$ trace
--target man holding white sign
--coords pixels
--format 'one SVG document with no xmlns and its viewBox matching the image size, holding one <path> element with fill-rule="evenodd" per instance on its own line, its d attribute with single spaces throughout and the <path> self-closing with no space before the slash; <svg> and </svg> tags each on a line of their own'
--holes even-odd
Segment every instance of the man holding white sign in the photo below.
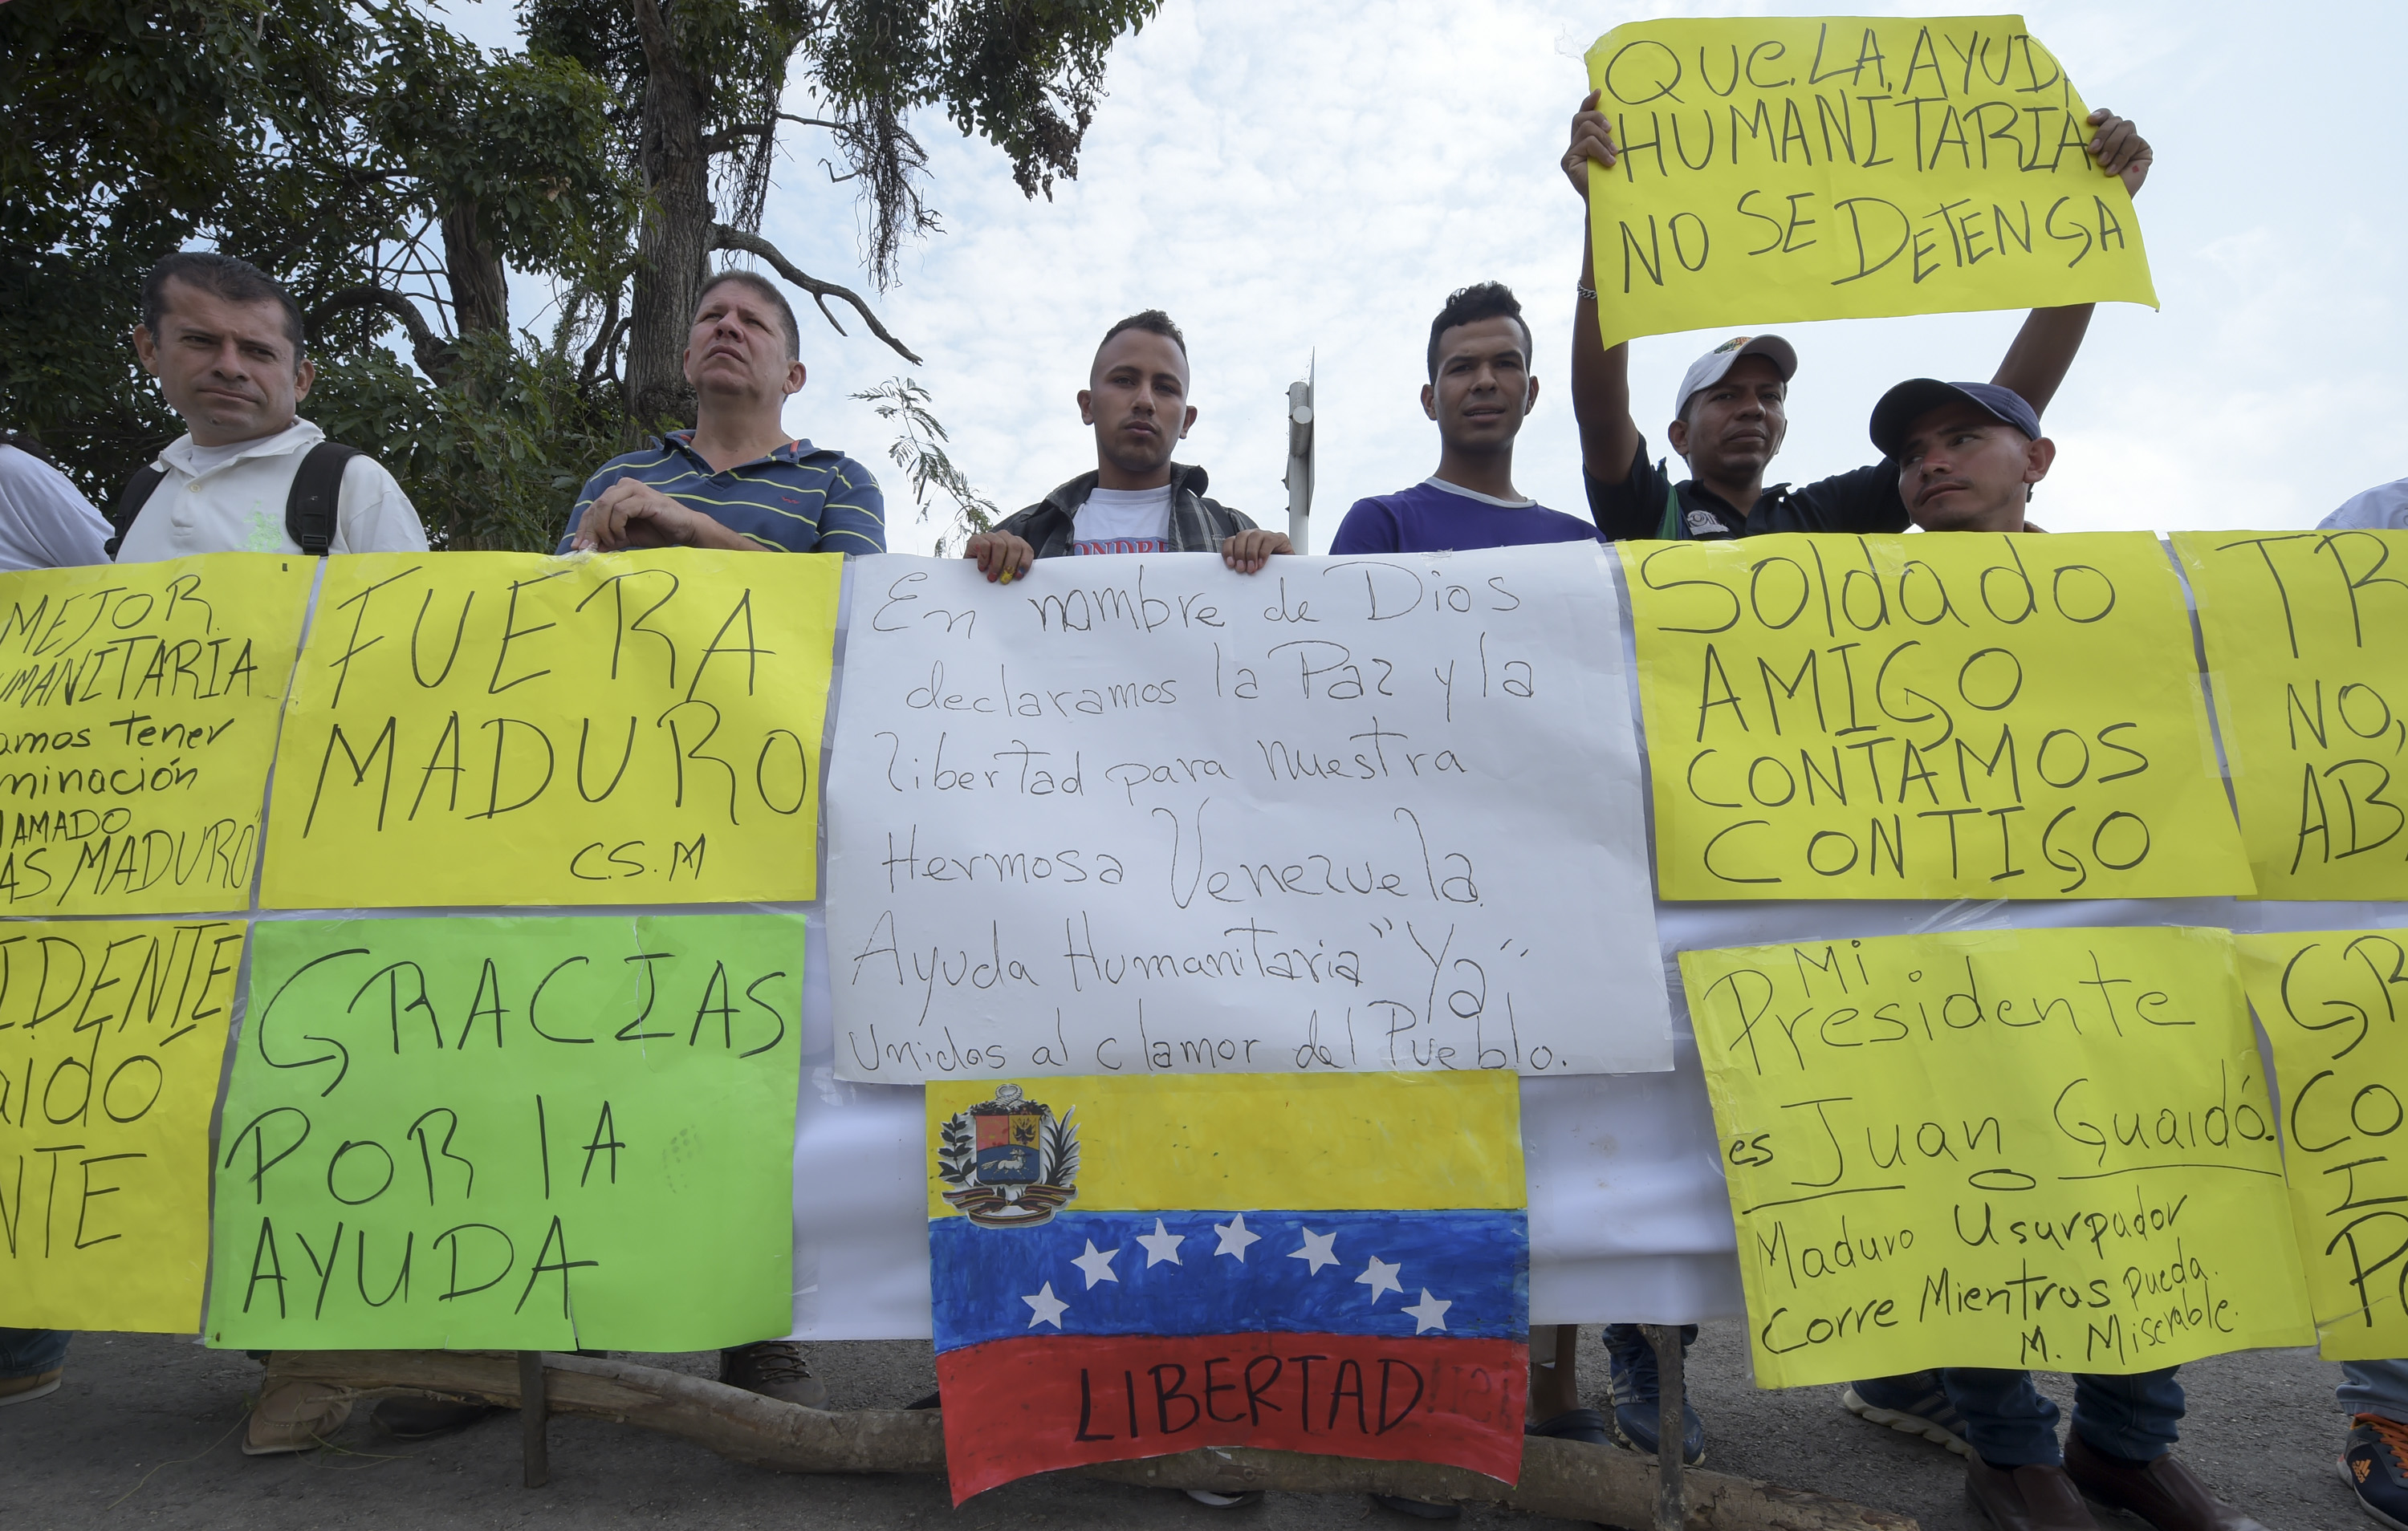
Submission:
<svg viewBox="0 0 2408 1531">
<path fill-rule="evenodd" d="M 1190 372 L 1182 334 L 1166 313 L 1151 308 L 1118 322 L 1107 333 L 1092 363 L 1089 386 L 1077 393 L 1082 418 L 1096 433 L 1098 465 L 987 532 L 972 537 L 963 550 L 990 582 L 1009 583 L 1027 574 L 1034 559 L 1083 554 L 1219 551 L 1231 569 L 1257 572 L 1271 555 L 1294 551 L 1286 534 L 1258 529 L 1248 517 L 1203 495 L 1209 482 L 1203 468 L 1173 464 L 1172 452 L 1193 425 L 1198 411 L 1188 400 Z"/>
<path fill-rule="evenodd" d="M 1586 218 L 1572 344 L 1572 403 L 1581 434 L 1584 479 L 1596 522 L 1606 540 L 1727 538 L 1779 532 L 1902 532 L 1909 522 L 1896 491 L 1896 464 L 1887 461 L 1798 487 L 1764 484 L 1765 473 L 1785 436 L 1787 388 L 1798 364 L 1791 345 L 1775 336 L 1743 336 L 1716 348 L 1692 365 L 1681 383 L 1666 437 L 1693 475 L 1675 483 L 1664 465 L 1648 463 L 1645 439 L 1631 412 L 1627 342 L 1606 348 L 1599 320 L 1594 244 Z M 2090 320 L 2091 304 L 2033 309 L 1991 381 L 2028 401 L 2036 416 L 2043 411 L 2074 360 Z M 2153 152 L 2129 122 L 2102 108 L 2091 113 L 2087 152 L 2104 174 L 2119 176 L 2129 193 L 2138 193 L 2153 163 Z M 1611 123 L 1593 91 L 1576 113 L 1561 167 L 1585 203 L 1591 195 L 1592 165 L 1612 169 L 1622 158 Z"/>
</svg>

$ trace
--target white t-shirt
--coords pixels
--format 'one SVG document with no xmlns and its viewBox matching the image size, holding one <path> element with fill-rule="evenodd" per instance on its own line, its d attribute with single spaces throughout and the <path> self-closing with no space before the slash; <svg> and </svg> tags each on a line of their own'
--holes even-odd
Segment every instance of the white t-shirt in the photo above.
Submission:
<svg viewBox="0 0 2408 1531">
<path fill-rule="evenodd" d="M 13 447 L 0 447 L 0 570 L 12 571 L 108 563 L 104 547 L 110 531 L 107 520 L 62 473 L 34 455 Z"/>
<path fill-rule="evenodd" d="M 168 470 L 123 538 L 118 562 L 145 562 L 218 551 L 300 552 L 285 529 L 286 504 L 294 475 L 308 450 L 325 438 L 322 430 L 298 418 L 281 433 L 228 447 L 202 448 L 187 435 L 164 449 L 155 462 Z M 424 551 L 429 547 L 418 514 L 388 470 L 363 454 L 348 461 L 340 487 L 330 552 Z"/>
<path fill-rule="evenodd" d="M 2345 502 L 2319 524 L 2319 529 L 2408 529 L 2408 479 L 2401 479 L 2362 492 Z"/>
<path fill-rule="evenodd" d="M 1155 489 L 1130 492 L 1094 488 L 1075 514 L 1073 533 L 1074 551 L 1079 554 L 1161 552 L 1167 551 L 1172 488 L 1168 484 Z"/>
</svg>

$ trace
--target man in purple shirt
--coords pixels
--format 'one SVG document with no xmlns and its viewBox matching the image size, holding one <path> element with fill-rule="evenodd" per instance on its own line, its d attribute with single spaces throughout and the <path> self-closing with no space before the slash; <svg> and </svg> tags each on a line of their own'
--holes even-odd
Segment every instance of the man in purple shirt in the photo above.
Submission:
<svg viewBox="0 0 2408 1531">
<path fill-rule="evenodd" d="M 1357 500 L 1342 522 L 1329 551 L 1334 554 L 1462 550 L 1598 539 L 1594 522 L 1541 507 L 1514 490 L 1512 476 L 1514 439 L 1540 391 L 1530 372 L 1530 335 L 1517 300 L 1502 283 L 1485 282 L 1457 290 L 1433 322 L 1428 350 L 1429 382 L 1420 391 L 1423 408 L 1439 426 L 1442 455 L 1435 474 L 1408 490 Z"/>
</svg>

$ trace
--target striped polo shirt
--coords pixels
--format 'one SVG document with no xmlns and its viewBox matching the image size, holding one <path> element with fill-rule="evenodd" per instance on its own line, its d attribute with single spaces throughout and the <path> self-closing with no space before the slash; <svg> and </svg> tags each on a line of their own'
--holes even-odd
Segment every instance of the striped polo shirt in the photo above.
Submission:
<svg viewBox="0 0 2408 1531">
<path fill-rule="evenodd" d="M 719 473 L 691 448 L 692 431 L 671 432 L 653 448 L 621 455 L 605 464 L 583 486 L 557 551 L 566 553 L 587 506 L 622 479 L 635 479 L 770 551 L 873 553 L 885 551 L 882 495 L 874 477 L 858 462 L 835 450 L 817 449 L 808 440 L 790 441 L 759 459 Z"/>
</svg>

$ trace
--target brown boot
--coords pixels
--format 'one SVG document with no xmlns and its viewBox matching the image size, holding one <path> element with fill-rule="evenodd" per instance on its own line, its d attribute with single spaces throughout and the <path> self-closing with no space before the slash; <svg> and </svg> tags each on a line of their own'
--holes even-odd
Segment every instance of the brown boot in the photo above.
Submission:
<svg viewBox="0 0 2408 1531">
<path fill-rule="evenodd" d="M 2066 1469 L 2053 1465 L 2029 1465 L 2010 1468 L 1993 1467 L 1975 1454 L 1968 1460 L 1967 1493 L 1969 1501 L 2000 1531 L 2100 1531 Z"/>
<path fill-rule="evenodd" d="M 2065 1452 L 2067 1472 L 2084 1494 L 2100 1502 L 2137 1516 L 2160 1531 L 2266 1531 L 2262 1525 L 2237 1509 L 2215 1498 L 2203 1483 L 2170 1453 L 2143 1464 L 2129 1464 L 2096 1450 L 2076 1432 L 2070 1432 Z"/>
<path fill-rule="evenodd" d="M 813 1409 L 824 1409 L 829 1399 L 825 1384 L 811 1375 L 800 1344 L 791 1340 L 760 1341 L 721 1352 L 720 1382 L 772 1398 Z"/>
<path fill-rule="evenodd" d="M 251 1456 L 296 1452 L 315 1449 L 347 1422 L 352 1407 L 351 1394 L 328 1383 L 279 1377 L 271 1362 L 246 1428 L 241 1452 Z"/>
</svg>

